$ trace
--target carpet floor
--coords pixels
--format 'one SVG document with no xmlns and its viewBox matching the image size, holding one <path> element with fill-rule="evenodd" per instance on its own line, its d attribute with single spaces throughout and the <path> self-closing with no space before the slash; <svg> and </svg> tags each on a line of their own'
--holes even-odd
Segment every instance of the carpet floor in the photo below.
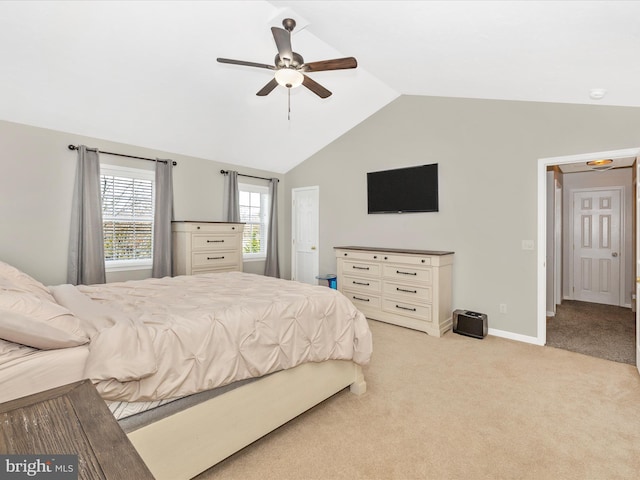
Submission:
<svg viewBox="0 0 640 480">
<path fill-rule="evenodd" d="M 636 361 L 635 334 L 635 313 L 628 308 L 576 301 L 565 301 L 557 307 L 556 316 L 547 318 L 547 346 L 555 347 L 605 359 L 635 365 Z"/>
<path fill-rule="evenodd" d="M 241 480 L 412 479 L 498 479 L 573 480 L 638 479 L 640 470 L 640 376 L 635 366 L 605 360 L 555 348 L 542 347 L 490 336 L 480 340 L 449 333 L 440 338 L 430 337 L 423 333 L 370 320 L 374 341 L 374 353 L 371 363 L 363 369 L 369 390 L 359 397 L 345 389 L 197 477 L 198 480 L 235 479 Z"/>
</svg>

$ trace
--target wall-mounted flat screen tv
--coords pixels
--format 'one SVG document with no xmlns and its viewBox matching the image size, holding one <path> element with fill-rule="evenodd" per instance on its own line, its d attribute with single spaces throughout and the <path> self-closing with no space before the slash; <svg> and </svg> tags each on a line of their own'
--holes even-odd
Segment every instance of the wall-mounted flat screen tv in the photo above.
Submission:
<svg viewBox="0 0 640 480">
<path fill-rule="evenodd" d="M 437 212 L 439 208 L 438 181 L 438 164 L 432 164 L 367 173 L 368 214 L 381 213 Z"/>
</svg>

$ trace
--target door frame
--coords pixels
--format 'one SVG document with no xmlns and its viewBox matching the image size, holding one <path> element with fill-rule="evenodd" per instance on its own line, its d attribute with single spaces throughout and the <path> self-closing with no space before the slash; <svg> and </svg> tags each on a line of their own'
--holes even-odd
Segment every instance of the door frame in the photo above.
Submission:
<svg viewBox="0 0 640 480">
<path fill-rule="evenodd" d="M 637 157 L 633 169 L 633 180 L 632 184 L 633 192 L 633 197 L 632 208 L 634 208 L 633 217 L 635 224 L 633 232 L 635 240 L 635 247 L 632 254 L 635 270 L 635 303 L 636 341 L 636 366 L 640 374 L 640 182 L 640 162 Z"/>
<path fill-rule="evenodd" d="M 538 159 L 538 178 L 537 182 L 538 190 L 537 197 L 538 203 L 537 270 L 537 333 L 536 344 L 542 345 L 546 344 L 546 271 L 546 247 L 547 229 L 546 225 L 547 211 L 547 178 L 546 173 L 549 166 L 559 165 L 583 162 L 605 158 L 623 158 L 640 156 L 640 147 L 636 148 L 565 156 L 542 158 Z M 636 238 L 635 249 L 639 248 L 640 239 Z"/>
<path fill-rule="evenodd" d="M 554 177 L 554 206 L 555 210 L 554 215 L 554 266 L 554 300 L 553 313 L 557 313 L 557 306 L 562 302 L 562 262 L 563 258 L 562 243 L 562 225 L 563 217 L 562 212 L 563 208 L 563 185 Z"/>
</svg>

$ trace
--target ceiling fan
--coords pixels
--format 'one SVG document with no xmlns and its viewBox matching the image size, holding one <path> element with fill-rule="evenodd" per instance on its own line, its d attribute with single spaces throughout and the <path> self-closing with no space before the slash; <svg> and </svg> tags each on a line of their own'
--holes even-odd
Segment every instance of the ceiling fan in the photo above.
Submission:
<svg viewBox="0 0 640 480">
<path fill-rule="evenodd" d="M 288 89 L 303 85 L 321 98 L 328 98 L 332 93 L 324 87 L 305 74 L 311 72 L 357 68 L 357 62 L 354 57 L 350 57 L 306 63 L 301 55 L 292 51 L 291 40 L 291 33 L 296 25 L 295 19 L 287 18 L 282 21 L 283 28 L 273 27 L 271 29 L 278 51 L 273 65 L 222 58 L 217 58 L 217 62 L 275 70 L 274 78 L 255 94 L 261 96 L 266 96 L 280 84 Z"/>
</svg>

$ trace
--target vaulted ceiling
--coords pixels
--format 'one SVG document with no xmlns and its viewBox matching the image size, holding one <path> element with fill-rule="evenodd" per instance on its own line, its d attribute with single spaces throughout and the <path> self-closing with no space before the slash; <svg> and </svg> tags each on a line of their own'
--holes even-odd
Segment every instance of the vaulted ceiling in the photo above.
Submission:
<svg viewBox="0 0 640 480">
<path fill-rule="evenodd" d="M 609 105 L 640 106 L 640 27 L 640 2 L 624 1 L 83 1 L 0 1 L 0 119 L 282 173 L 286 172 L 401 95 L 421 95 Z M 272 77 L 272 70 L 216 63 L 217 56 L 271 65 L 277 50 L 269 27 L 280 26 L 283 18 L 294 18 L 298 24 L 292 35 L 293 48 L 308 62 L 350 56 L 357 57 L 359 68 L 308 74 L 334 94 L 323 100 L 304 87 L 293 89 L 279 87 L 264 98 L 255 95 Z M 605 89 L 604 98 L 590 98 L 592 89 Z"/>
</svg>

